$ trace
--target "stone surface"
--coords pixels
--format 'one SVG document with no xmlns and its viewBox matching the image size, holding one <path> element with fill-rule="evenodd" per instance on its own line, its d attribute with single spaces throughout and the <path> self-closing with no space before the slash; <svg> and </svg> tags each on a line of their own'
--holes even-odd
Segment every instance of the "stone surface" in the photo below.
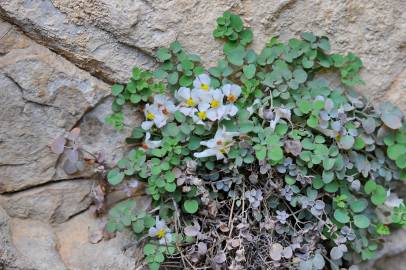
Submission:
<svg viewBox="0 0 406 270">
<path fill-rule="evenodd" d="M 248 25 L 253 26 L 255 39 L 254 47 L 259 50 L 271 36 L 278 35 L 284 40 L 298 35 L 303 31 L 311 31 L 320 35 L 326 35 L 331 38 L 333 51 L 354 51 L 363 59 L 365 66 L 363 73 L 366 85 L 359 89 L 369 96 L 375 98 L 382 98 L 396 77 L 404 70 L 406 55 L 406 19 L 402 10 L 406 9 L 406 1 L 398 0 L 389 1 L 369 0 L 356 1 L 314 0 L 301 1 L 295 0 L 256 0 L 238 1 L 234 0 L 215 1 L 184 0 L 170 1 L 163 0 L 155 1 L 140 1 L 126 0 L 120 1 L 98 0 L 93 1 L 77 0 L 44 0 L 34 3 L 28 0 L 3 0 L 0 14 L 19 25 L 37 39 L 50 38 L 56 41 L 49 45 L 79 62 L 83 55 L 98 62 L 92 67 L 83 67 L 93 72 L 95 66 L 111 71 L 115 75 L 105 74 L 107 78 L 113 80 L 127 78 L 132 65 L 146 66 L 144 62 L 131 59 L 122 60 L 117 51 L 125 52 L 124 48 L 117 49 L 106 46 L 99 48 L 99 36 L 108 35 L 110 39 L 121 44 L 125 44 L 137 52 L 144 51 L 145 61 L 158 47 L 165 46 L 177 39 L 191 52 L 200 54 L 207 64 L 213 64 L 221 54 L 221 45 L 213 40 L 211 33 L 215 25 L 215 18 L 225 10 L 230 9 L 242 15 Z M 95 57 L 92 53 L 94 47 L 108 55 L 112 55 L 111 59 Z M 83 38 L 77 37 L 87 37 L 87 48 L 83 46 Z M 69 45 L 65 38 L 69 38 Z M 113 59 L 120 60 L 113 63 Z"/>
<path fill-rule="evenodd" d="M 127 233 L 119 233 L 115 238 L 108 240 L 103 240 L 95 244 L 91 243 L 94 234 L 99 234 L 103 224 L 100 219 L 96 219 L 88 212 L 73 218 L 66 223 L 58 226 L 55 231 L 58 241 L 58 250 L 61 258 L 68 269 L 77 270 L 87 269 L 92 270 L 107 270 L 111 269 L 124 270 L 132 270 L 136 268 L 136 259 L 141 257 L 133 256 L 134 252 L 134 248 L 130 248 L 123 252 L 123 247 L 131 243 L 132 239 L 131 232 Z"/>
<path fill-rule="evenodd" d="M 57 1 L 42 0 L 38 1 L 14 0 L 2 0 L 0 6 L 0 13 L 6 18 L 16 24 L 20 25 L 29 35 L 53 50 L 57 52 L 90 72 L 107 80 L 123 80 L 128 77 L 128 72 L 133 66 L 152 67 L 154 63 L 151 57 L 142 52 L 142 50 L 126 44 L 114 38 L 114 36 L 108 32 L 93 26 L 82 26 L 68 21 L 66 15 L 56 8 Z M 81 12 L 85 14 L 89 11 L 77 5 L 76 13 Z M 92 11 L 101 13 L 103 10 L 96 6 Z M 94 3 L 98 1 L 82 1 Z M 66 1 L 65 5 L 70 3 L 70 1 Z M 75 0 L 71 4 L 76 5 Z M 84 17 L 89 17 L 89 15 L 84 15 Z"/>
<path fill-rule="evenodd" d="M 48 269 L 63 270 L 67 269 L 64 265 L 57 250 L 57 241 L 51 226 L 48 224 L 40 221 L 27 219 L 26 220 L 12 219 L 11 224 L 11 230 L 12 240 L 15 247 L 24 259 L 34 269 Z"/>
<path fill-rule="evenodd" d="M 299 36 L 300 32 L 309 31 L 330 37 L 333 52 L 354 52 L 362 58 L 365 66 L 362 73 L 366 85 L 357 88 L 374 101 L 390 100 L 406 111 L 406 2 L 402 0 L 383 1 L 373 0 L 172 0 L 0 0 L 0 122 L 0 194 L 0 262 L 0 269 L 134 269 L 138 263 L 137 247 L 122 253 L 121 249 L 131 241 L 130 236 L 120 234 L 114 239 L 98 242 L 103 221 L 92 217 L 89 211 L 81 212 L 89 206 L 92 181 L 79 179 L 91 179 L 94 167 L 87 163 L 84 171 L 75 175 L 67 175 L 61 167 L 66 156 L 53 154 L 48 146 L 51 140 L 75 127 L 81 127 L 80 146 L 93 154 L 102 151 L 108 154 L 107 165 L 112 166 L 127 150 L 124 139 L 141 120 L 132 107 L 126 109 L 126 129 L 121 133 L 104 124 L 105 117 L 111 113 L 109 93 L 111 82 L 126 82 L 133 66 L 152 69 L 156 66 L 154 51 L 178 39 L 189 52 L 200 54 L 206 67 L 213 65 L 222 54 L 222 44 L 213 40 L 212 35 L 216 18 L 226 10 L 231 10 L 241 15 L 248 26 L 252 26 L 254 33 L 253 48 L 259 51 L 270 37 L 277 35 L 283 40 Z M 367 265 L 365 269 L 405 269 L 406 255 L 405 233 L 400 232 L 391 237 L 377 261 Z"/>
<path fill-rule="evenodd" d="M 0 169 L 0 192 L 11 192 L 47 182 L 62 176 L 55 177 L 56 168 L 58 164 L 58 156 L 50 151 L 48 146 L 53 139 L 74 127 L 86 111 L 95 105 L 109 93 L 109 86 L 78 68 L 68 61 L 43 46 L 39 45 L 26 37 L 8 23 L 0 22 L 1 33 L 3 33 L 0 45 L 0 99 L 2 103 L 2 109 L 0 113 Z"/>
<path fill-rule="evenodd" d="M 68 180 L 66 181 L 57 182 L 23 191 L 5 195 L 0 195 L 0 203 L 10 217 L 39 220 L 51 223 L 62 223 L 69 219 L 72 216 L 88 208 L 91 202 L 91 197 L 90 195 L 91 189 L 95 182 L 91 180 Z"/>
<path fill-rule="evenodd" d="M 0 269 L 19 270 L 19 269 L 30 270 L 34 270 L 23 257 L 16 249 L 14 246 L 11 238 L 10 219 L 5 210 L 0 206 Z"/>
</svg>

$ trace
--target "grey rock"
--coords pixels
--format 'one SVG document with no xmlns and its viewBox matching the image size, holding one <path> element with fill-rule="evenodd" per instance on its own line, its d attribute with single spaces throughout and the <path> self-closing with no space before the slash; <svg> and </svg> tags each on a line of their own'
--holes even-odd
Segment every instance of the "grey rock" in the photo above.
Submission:
<svg viewBox="0 0 406 270">
<path fill-rule="evenodd" d="M 52 227 L 48 224 L 40 221 L 27 219 L 23 220 L 17 219 L 12 219 L 10 222 L 11 228 L 11 232 L 13 244 L 18 252 L 29 264 L 34 270 L 46 270 L 50 269 L 61 270 L 69 269 L 63 263 L 57 250 L 58 246 L 57 239 L 53 231 Z"/>
<path fill-rule="evenodd" d="M 110 81 L 124 81 L 133 67 L 138 66 L 149 68 L 154 67 L 154 60 L 139 49 L 129 45 L 124 44 L 120 41 L 115 39 L 111 33 L 90 25 L 84 26 L 69 22 L 66 15 L 56 8 L 53 2 L 58 5 L 58 1 L 45 1 L 7 0 L 1 2 L 0 9 L 0 13 L 2 17 L 22 27 L 26 33 L 39 42 L 56 51 L 73 62 L 95 75 Z M 81 12 L 82 16 L 89 17 L 86 13 L 88 11 L 79 5 L 76 8 L 75 13 Z M 103 9 L 97 7 L 93 11 L 102 13 Z M 98 1 L 82 1 L 94 3 Z M 65 4 L 69 4 L 68 0 Z"/>
<path fill-rule="evenodd" d="M 118 1 L 98 0 L 94 1 L 72 0 L 46 0 L 40 1 L 32 8 L 33 2 L 26 0 L 3 0 L 1 14 L 6 18 L 15 22 L 37 39 L 50 38 L 56 41 L 48 45 L 79 61 L 85 53 L 87 58 L 100 62 L 108 78 L 112 80 L 128 78 L 131 66 L 127 66 L 124 72 L 122 65 L 130 64 L 145 67 L 144 63 L 140 64 L 130 59 L 125 60 L 114 50 L 107 46 L 103 48 L 104 53 L 120 61 L 106 65 L 111 59 L 95 57 L 89 48 L 98 46 L 97 38 L 104 33 L 114 41 L 150 55 L 159 47 L 164 46 L 175 40 L 179 40 L 189 52 L 201 54 L 207 66 L 214 64 L 221 55 L 221 44 L 214 41 L 211 34 L 215 25 L 215 19 L 224 11 L 229 9 L 241 15 L 246 22 L 254 31 L 254 48 L 258 50 L 273 36 L 278 35 L 282 41 L 292 37 L 298 37 L 301 32 L 309 31 L 330 37 L 333 51 L 345 52 L 352 51 L 358 54 L 363 60 L 365 65 L 363 75 L 366 85 L 358 89 L 374 99 L 382 98 L 394 79 L 403 71 L 405 65 L 406 23 L 401 11 L 406 9 L 406 4 L 403 0 L 385 1 L 374 0 L 348 1 L 330 1 L 310 0 L 306 1 L 288 0 L 284 1 L 250 0 L 244 2 L 227 0 L 219 1 L 178 0 L 174 1 L 136 1 L 130 0 Z M 80 33 L 88 38 L 88 48 L 82 44 L 76 33 Z M 83 67 L 92 72 L 92 67 Z M 91 33 L 92 37 L 87 34 L 87 30 Z M 68 43 L 64 37 L 69 37 Z"/>
<path fill-rule="evenodd" d="M 17 251 L 12 242 L 10 225 L 10 218 L 7 214 L 5 210 L 0 206 L 0 269 L 15 270 L 31 270 L 33 269 L 25 259 L 23 255 Z"/>
<path fill-rule="evenodd" d="M 77 270 L 87 269 L 92 270 L 107 270 L 111 269 L 122 270 L 131 270 L 135 269 L 142 259 L 142 250 L 135 245 L 123 251 L 124 246 L 130 246 L 130 243 L 134 240 L 132 232 L 119 233 L 113 238 L 109 240 L 93 241 L 92 237 L 96 234 L 101 234 L 104 223 L 101 219 L 93 217 L 91 213 L 88 211 L 71 219 L 67 222 L 60 225 L 55 228 L 55 233 L 58 240 L 58 251 L 62 260 L 68 269 Z"/>
<path fill-rule="evenodd" d="M 27 219 L 38 220 L 50 223 L 62 223 L 69 219 L 72 216 L 83 211 L 89 207 L 91 202 L 91 197 L 90 195 L 91 189 L 94 184 L 94 180 L 66 180 L 45 185 L 18 192 L 5 195 L 0 195 L 0 203 L 10 217 L 15 217 Z"/>
<path fill-rule="evenodd" d="M 70 178 L 66 175 L 54 176 L 58 165 L 58 155 L 51 152 L 48 146 L 53 139 L 73 128 L 86 112 L 109 94 L 109 85 L 93 77 L 58 55 L 29 39 L 10 24 L 0 21 L 0 33 L 3 33 L 0 45 L 0 99 L 2 103 L 2 109 L 0 113 L 0 166 L 0 193 L 19 190 L 56 179 Z"/>
</svg>

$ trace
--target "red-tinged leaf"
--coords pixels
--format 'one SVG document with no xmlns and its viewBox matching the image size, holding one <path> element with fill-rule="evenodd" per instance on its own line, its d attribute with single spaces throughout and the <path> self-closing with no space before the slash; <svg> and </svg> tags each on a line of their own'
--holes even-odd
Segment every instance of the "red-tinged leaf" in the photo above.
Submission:
<svg viewBox="0 0 406 270">
<path fill-rule="evenodd" d="M 77 127 L 73 129 L 72 129 L 69 134 L 68 136 L 69 140 L 75 141 L 76 140 L 77 140 L 80 134 L 80 129 L 81 128 Z"/>
<path fill-rule="evenodd" d="M 74 163 L 77 161 L 78 161 L 78 153 L 77 149 L 71 149 L 70 151 L 69 149 L 67 156 L 70 161 Z"/>
<path fill-rule="evenodd" d="M 68 159 L 64 162 L 63 168 L 66 174 L 73 174 L 77 172 L 78 170 L 77 165 L 76 167 L 76 162 L 73 162 Z"/>
<path fill-rule="evenodd" d="M 62 135 L 58 137 L 51 143 L 51 145 L 50 146 L 52 151 L 57 154 L 62 154 L 64 150 L 65 142 L 66 142 L 64 137 Z"/>
</svg>

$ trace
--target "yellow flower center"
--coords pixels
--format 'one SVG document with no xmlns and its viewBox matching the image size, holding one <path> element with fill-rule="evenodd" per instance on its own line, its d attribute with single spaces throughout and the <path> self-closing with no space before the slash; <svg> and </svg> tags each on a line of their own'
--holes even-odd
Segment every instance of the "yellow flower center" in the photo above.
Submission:
<svg viewBox="0 0 406 270">
<path fill-rule="evenodd" d="M 155 117 L 155 115 L 150 112 L 148 112 L 146 116 L 147 119 L 149 120 L 153 120 Z"/>
<path fill-rule="evenodd" d="M 187 105 L 191 107 L 195 105 L 195 103 L 192 98 L 189 98 L 186 102 Z"/>
<path fill-rule="evenodd" d="M 229 95 L 228 97 L 227 95 L 227 101 L 231 103 L 235 102 L 237 98 L 233 95 Z"/>
<path fill-rule="evenodd" d="M 207 117 L 206 112 L 202 111 L 197 113 L 198 117 L 202 120 L 205 120 Z"/>
<path fill-rule="evenodd" d="M 210 104 L 212 108 L 215 108 L 219 106 L 220 105 L 219 101 L 215 100 L 212 100 Z"/>
<path fill-rule="evenodd" d="M 202 90 L 207 91 L 209 90 L 209 85 L 202 83 L 200 87 Z"/>
<path fill-rule="evenodd" d="M 166 234 L 165 230 L 162 229 L 157 232 L 157 236 L 158 238 L 162 238 L 165 237 L 165 233 Z"/>
</svg>

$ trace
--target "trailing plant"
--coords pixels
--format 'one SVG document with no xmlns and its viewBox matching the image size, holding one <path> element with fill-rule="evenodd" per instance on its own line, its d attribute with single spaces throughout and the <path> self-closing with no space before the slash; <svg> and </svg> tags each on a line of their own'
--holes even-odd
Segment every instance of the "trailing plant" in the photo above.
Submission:
<svg viewBox="0 0 406 270">
<path fill-rule="evenodd" d="M 138 182 L 145 182 L 145 191 L 151 203 L 131 198 L 111 208 L 106 230 L 111 233 L 131 228 L 144 248 L 145 260 L 150 269 L 176 265 L 180 268 L 241 269 L 356 269 L 355 264 L 373 258 L 392 228 L 406 227 L 406 207 L 393 191 L 398 180 L 406 180 L 406 127 L 401 110 L 387 102 L 374 108 L 369 101 L 353 92 L 352 86 L 363 83 L 359 75 L 363 62 L 354 54 L 331 54 L 328 38 L 305 33 L 284 43 L 273 37 L 259 53 L 249 47 L 253 37 L 251 29 L 245 27 L 240 17 L 227 11 L 218 20 L 212 36 L 223 41 L 224 58 L 218 61 L 217 65 L 205 70 L 200 63 L 200 58 L 185 51 L 177 41 L 168 48 L 159 48 L 157 57 L 162 65 L 153 73 L 135 68 L 127 85 L 112 85 L 114 114 L 106 120 L 118 129 L 122 129 L 122 108 L 126 102 L 143 108 L 144 120 L 140 127 L 135 127 L 127 142 L 135 146 L 106 176 L 112 186 L 138 186 Z M 328 72 L 338 74 L 342 84 L 337 87 L 322 77 Z"/>
</svg>

